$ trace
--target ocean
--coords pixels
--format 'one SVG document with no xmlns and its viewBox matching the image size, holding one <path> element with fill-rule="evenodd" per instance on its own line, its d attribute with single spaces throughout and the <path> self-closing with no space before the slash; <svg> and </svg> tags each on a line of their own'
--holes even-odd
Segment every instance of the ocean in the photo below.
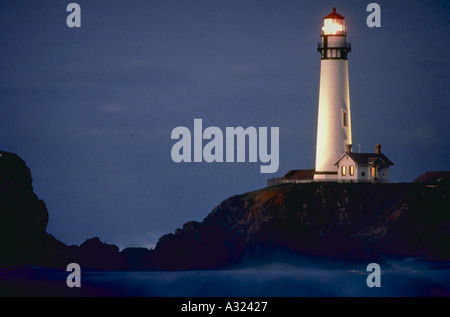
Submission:
<svg viewBox="0 0 450 317">
<path fill-rule="evenodd" d="M 49 270 L 36 268 L 12 274 L 2 270 L 0 277 L 0 294 L 4 296 L 87 296 L 154 297 L 409 297 L 450 296 L 450 263 L 426 262 L 407 259 L 396 261 L 387 261 L 380 264 L 379 287 L 369 287 L 367 280 L 372 271 L 367 271 L 367 263 L 318 263 L 310 262 L 302 265 L 275 263 L 250 267 L 239 267 L 223 270 L 173 271 L 132 271 L 123 272 L 81 271 L 81 288 L 69 288 L 66 284 L 66 279 L 70 272 Z"/>
</svg>

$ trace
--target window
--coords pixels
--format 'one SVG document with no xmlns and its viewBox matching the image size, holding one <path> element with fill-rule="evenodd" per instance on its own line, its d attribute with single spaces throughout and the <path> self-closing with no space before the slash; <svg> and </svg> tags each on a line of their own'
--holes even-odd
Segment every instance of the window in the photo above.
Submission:
<svg viewBox="0 0 450 317">
<path fill-rule="evenodd" d="M 347 110 L 343 109 L 342 110 L 342 125 L 343 127 L 347 127 L 348 125 L 348 114 Z"/>
<path fill-rule="evenodd" d="M 341 169 L 341 174 L 342 176 L 346 176 L 346 166 L 342 166 Z"/>
<path fill-rule="evenodd" d="M 371 174 L 372 178 L 376 178 L 376 167 L 374 164 L 371 168 Z"/>
<path fill-rule="evenodd" d="M 363 172 L 365 171 L 361 172 L 361 176 L 365 176 L 365 172 Z"/>
<path fill-rule="evenodd" d="M 351 165 L 349 167 L 349 175 L 352 176 L 354 175 L 354 167 L 355 166 Z"/>
</svg>

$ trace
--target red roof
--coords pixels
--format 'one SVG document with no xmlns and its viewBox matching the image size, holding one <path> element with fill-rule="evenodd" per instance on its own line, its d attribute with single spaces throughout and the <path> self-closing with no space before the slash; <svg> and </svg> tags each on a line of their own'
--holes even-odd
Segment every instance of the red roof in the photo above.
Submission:
<svg viewBox="0 0 450 317">
<path fill-rule="evenodd" d="M 450 171 L 431 171 L 423 174 L 417 178 L 412 181 L 414 182 L 446 182 L 450 181 Z"/>
<path fill-rule="evenodd" d="M 346 18 L 342 16 L 336 12 L 336 8 L 333 8 L 333 12 L 330 14 L 324 17 L 324 19 L 340 19 L 344 20 Z"/>
<path fill-rule="evenodd" d="M 282 179 L 293 180 L 310 180 L 314 179 L 314 169 L 311 169 L 307 170 L 291 170 L 282 177 Z"/>
</svg>

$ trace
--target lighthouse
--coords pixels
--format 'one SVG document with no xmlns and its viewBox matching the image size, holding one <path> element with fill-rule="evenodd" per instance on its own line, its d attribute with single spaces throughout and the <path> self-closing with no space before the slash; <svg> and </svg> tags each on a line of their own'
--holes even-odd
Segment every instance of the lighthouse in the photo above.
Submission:
<svg viewBox="0 0 450 317">
<path fill-rule="evenodd" d="M 384 183 L 389 182 L 389 169 L 394 163 L 382 152 L 380 143 L 375 145 L 375 151 L 370 153 L 352 152 L 352 140 L 348 70 L 348 54 L 351 50 L 351 46 L 346 40 L 347 31 L 344 17 L 337 13 L 334 7 L 333 12 L 325 17 L 321 34 L 321 41 L 318 46 L 318 51 L 321 55 L 320 80 L 320 87 L 318 107 L 317 137 L 315 169 L 307 169 L 290 170 L 284 176 L 267 180 L 267 187 L 290 183 L 302 183 L 331 181 L 340 182 L 361 182 Z"/>
<path fill-rule="evenodd" d="M 315 168 L 314 176 L 314 180 L 325 181 L 337 181 L 338 177 L 338 171 L 335 163 L 345 150 L 347 144 L 352 144 L 350 105 L 348 70 L 348 54 L 351 50 L 351 46 L 346 40 L 347 28 L 346 30 L 345 18 L 336 12 L 336 8 L 333 8 L 333 12 L 325 17 L 321 33 L 321 41 L 318 46 L 318 51 L 321 55 L 320 78 L 320 87 L 318 107 L 318 115 Z"/>
</svg>

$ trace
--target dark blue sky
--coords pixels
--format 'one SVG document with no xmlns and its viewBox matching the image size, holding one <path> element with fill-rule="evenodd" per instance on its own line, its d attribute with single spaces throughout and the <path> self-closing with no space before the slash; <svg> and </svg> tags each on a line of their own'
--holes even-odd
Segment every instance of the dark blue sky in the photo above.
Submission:
<svg viewBox="0 0 450 317">
<path fill-rule="evenodd" d="M 120 246 L 152 246 L 162 234 L 173 231 L 189 220 L 201 220 L 218 204 L 227 197 L 264 187 L 267 178 L 281 176 L 291 169 L 314 168 L 320 57 L 316 51 L 323 19 L 334 7 L 346 18 L 352 50 L 349 56 L 350 93 L 354 150 L 360 145 L 362 152 L 372 152 L 374 144 L 381 143 L 383 152 L 396 164 L 391 170 L 391 181 L 410 181 L 426 171 L 450 170 L 449 101 L 450 3 L 446 1 L 376 1 L 381 7 L 381 28 L 369 28 L 366 24 L 368 1 L 355 0 L 315 1 L 210 0 L 80 1 L 82 28 L 68 29 L 66 7 L 71 1 L 28 1 L 14 0 L 0 2 L 0 149 L 19 154 L 32 170 L 35 193 L 46 202 L 50 215 L 48 231 L 67 244 L 78 244 L 93 236 Z M 194 163 L 176 164 L 171 159 L 171 130 L 178 126 L 186 126 L 192 130 L 194 118 L 202 118 L 204 126 L 280 127 L 280 168 L 274 175 L 259 174 L 260 163 Z"/>
</svg>

